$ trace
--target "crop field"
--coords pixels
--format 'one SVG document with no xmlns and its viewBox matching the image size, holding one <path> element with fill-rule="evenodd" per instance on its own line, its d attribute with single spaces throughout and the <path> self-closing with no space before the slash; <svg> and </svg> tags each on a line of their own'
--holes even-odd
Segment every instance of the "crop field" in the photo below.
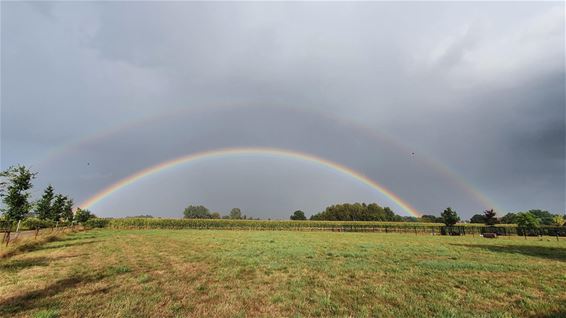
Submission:
<svg viewBox="0 0 566 318">
<path fill-rule="evenodd" d="M 413 222 L 373 221 L 324 221 L 254 220 L 218 219 L 184 219 L 162 218 L 119 218 L 105 219 L 97 218 L 89 220 L 86 225 L 90 227 L 118 229 L 218 229 L 241 230 L 262 230 L 325 231 L 350 232 L 374 232 L 437 235 L 444 230 L 453 234 L 478 236 L 482 233 L 496 232 L 500 235 L 525 235 L 536 236 L 540 235 L 553 236 L 566 236 L 566 227 L 541 226 L 535 230 L 521 228 L 514 224 L 498 224 L 494 226 L 487 227 L 483 224 L 460 223 L 448 228 L 442 223 Z"/>
<path fill-rule="evenodd" d="M 138 230 L 99 229 L 57 236 L 32 239 L 0 250 L 0 317 L 176 317 L 204 316 L 213 317 L 279 316 L 304 317 L 314 316 L 391 317 L 566 317 L 566 240 L 549 237 L 504 237 L 492 240 L 469 236 L 458 237 L 388 233 L 358 233 L 231 230 L 168 230 L 160 229 Z"/>
</svg>

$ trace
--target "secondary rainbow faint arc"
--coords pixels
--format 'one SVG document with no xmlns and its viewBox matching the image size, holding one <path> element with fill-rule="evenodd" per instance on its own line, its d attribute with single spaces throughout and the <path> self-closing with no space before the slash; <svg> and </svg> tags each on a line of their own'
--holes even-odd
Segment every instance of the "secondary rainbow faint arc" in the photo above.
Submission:
<svg viewBox="0 0 566 318">
<path fill-rule="evenodd" d="M 158 116 L 154 115 L 146 117 L 121 125 L 113 127 L 112 129 L 100 131 L 86 138 L 79 139 L 54 149 L 50 152 L 44 162 L 47 163 L 54 159 L 64 155 L 82 145 L 110 137 L 120 132 L 151 122 L 178 115 L 185 112 L 192 114 L 194 110 L 180 109 Z M 369 137 L 394 147 L 399 151 L 406 154 L 416 150 L 408 147 L 392 136 L 382 131 L 377 132 L 374 127 L 370 128 L 359 123 L 339 117 L 333 115 L 325 112 L 317 112 L 300 108 L 286 106 L 285 109 L 299 113 L 308 113 L 324 117 L 324 118 L 346 126 L 352 129 L 359 131 Z M 485 209 L 493 208 L 500 210 L 496 204 L 484 194 L 479 191 L 470 183 L 445 164 L 435 159 L 430 155 L 421 150 L 419 152 L 418 159 L 426 163 L 450 180 L 476 200 L 481 203 Z M 208 110 L 201 110 L 196 113 L 204 112 L 208 112 Z"/>
<path fill-rule="evenodd" d="M 80 206 L 86 209 L 90 208 L 97 203 L 113 193 L 145 177 L 176 166 L 198 160 L 235 155 L 272 155 L 297 159 L 314 163 L 333 169 L 349 176 L 371 187 L 384 195 L 404 210 L 410 214 L 417 217 L 421 215 L 414 207 L 384 186 L 359 172 L 335 162 L 310 154 L 291 150 L 275 148 L 225 148 L 195 153 L 186 155 L 160 163 L 137 172 L 109 186 L 83 202 Z"/>
</svg>

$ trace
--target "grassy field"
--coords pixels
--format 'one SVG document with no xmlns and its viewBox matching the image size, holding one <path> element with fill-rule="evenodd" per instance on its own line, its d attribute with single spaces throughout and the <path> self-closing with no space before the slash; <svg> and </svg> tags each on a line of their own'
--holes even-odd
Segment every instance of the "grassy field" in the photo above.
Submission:
<svg viewBox="0 0 566 318">
<path fill-rule="evenodd" d="M 0 250 L 5 256 L 0 262 L 0 317 L 175 317 L 198 316 L 219 317 L 250 316 L 284 316 L 423 317 L 566 317 L 566 240 L 508 237 L 491 240 L 474 237 L 448 237 L 400 234 L 266 231 L 182 230 L 109 230 L 105 229 L 71 234 L 40 244 Z"/>
</svg>

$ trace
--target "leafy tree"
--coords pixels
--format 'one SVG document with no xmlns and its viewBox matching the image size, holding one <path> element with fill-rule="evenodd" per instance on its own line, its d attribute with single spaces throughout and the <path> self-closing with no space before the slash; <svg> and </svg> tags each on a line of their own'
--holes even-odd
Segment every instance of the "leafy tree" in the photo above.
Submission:
<svg viewBox="0 0 566 318">
<path fill-rule="evenodd" d="M 555 216 L 547 211 L 545 211 L 538 209 L 533 209 L 528 211 L 530 213 L 536 217 L 542 225 L 552 225 L 553 223 L 553 217 Z"/>
<path fill-rule="evenodd" d="M 387 207 L 385 207 L 383 208 L 384 220 L 382 221 L 399 221 L 400 217 L 393 212 L 391 208 Z M 376 203 L 375 205 L 377 205 Z"/>
<path fill-rule="evenodd" d="M 525 228 L 530 230 L 535 229 L 536 229 L 540 226 L 540 222 L 539 220 L 533 213 L 529 212 L 521 212 L 516 215 L 517 225 L 520 227 Z"/>
<path fill-rule="evenodd" d="M 516 224 L 517 222 L 516 218 L 516 214 L 514 213 L 508 213 L 500 219 L 500 223 L 505 224 Z"/>
<path fill-rule="evenodd" d="M 397 215 L 388 207 L 383 208 L 375 203 L 368 204 L 362 203 L 353 203 L 355 204 L 346 203 L 344 204 L 339 204 L 330 206 L 325 209 L 325 211 L 312 215 L 310 219 L 313 220 L 347 221 L 404 221 L 403 217 Z"/>
<path fill-rule="evenodd" d="M 553 218 L 553 224 L 557 226 L 564 226 L 566 221 L 564 216 L 559 215 L 555 215 Z"/>
<path fill-rule="evenodd" d="M 41 199 L 36 202 L 36 209 L 37 217 L 41 220 L 49 220 L 52 208 L 52 206 L 54 198 L 54 190 L 51 184 L 45 190 L 43 195 L 42 195 Z"/>
<path fill-rule="evenodd" d="M 211 218 L 211 215 L 208 209 L 202 205 L 196 206 L 189 205 L 184 211 L 184 218 L 197 219 L 207 219 Z"/>
<path fill-rule="evenodd" d="M 26 166 L 13 166 L 0 173 L 1 182 L 0 183 L 0 195 L 4 204 L 4 208 L 1 210 L 5 219 L 9 221 L 20 221 L 30 212 L 31 206 L 29 199 L 30 195 L 29 190 L 33 187 L 32 180 L 36 177 L 37 173 L 31 172 Z"/>
<path fill-rule="evenodd" d="M 68 199 L 67 197 L 61 194 L 57 194 L 54 199 L 52 207 L 51 212 L 49 215 L 49 219 L 55 222 L 62 221 L 60 220 L 64 219 L 68 203 L 67 204 Z"/>
<path fill-rule="evenodd" d="M 229 215 L 230 217 L 230 219 L 242 219 L 242 214 L 240 209 L 238 208 L 232 208 Z"/>
<path fill-rule="evenodd" d="M 86 209 L 77 208 L 77 209 L 74 216 L 75 221 L 76 221 L 79 223 L 83 224 L 92 218 L 96 218 L 96 216 Z"/>
<path fill-rule="evenodd" d="M 303 211 L 299 210 L 296 210 L 290 217 L 291 220 L 305 220 L 307 219 Z"/>
<path fill-rule="evenodd" d="M 39 219 L 44 220 L 48 220 L 56 222 L 61 221 L 71 222 L 74 218 L 73 207 L 74 203 L 73 200 L 66 196 L 61 194 L 54 194 L 54 190 L 51 184 L 45 190 L 43 194 L 41 199 L 36 202 L 37 215 Z"/>
<path fill-rule="evenodd" d="M 68 222 L 72 222 L 74 217 L 73 211 L 73 207 L 74 203 L 73 200 L 66 197 L 65 198 L 65 203 L 63 207 L 62 215 L 61 216 L 62 220 Z"/>
<path fill-rule="evenodd" d="M 485 210 L 484 213 L 485 224 L 489 226 L 492 226 L 499 222 L 498 221 L 496 216 L 496 212 L 492 209 L 488 210 Z"/>
<path fill-rule="evenodd" d="M 220 213 L 218 212 L 212 212 L 211 214 L 211 218 L 214 219 L 220 219 L 221 217 Z"/>
<path fill-rule="evenodd" d="M 486 222 L 485 217 L 483 214 L 474 214 L 470 219 L 470 223 L 482 224 Z"/>
<path fill-rule="evenodd" d="M 441 215 L 442 220 L 445 225 L 447 226 L 451 226 L 455 225 L 459 220 L 460 222 L 460 218 L 456 212 L 454 211 L 449 207 L 443 211 Z"/>
</svg>

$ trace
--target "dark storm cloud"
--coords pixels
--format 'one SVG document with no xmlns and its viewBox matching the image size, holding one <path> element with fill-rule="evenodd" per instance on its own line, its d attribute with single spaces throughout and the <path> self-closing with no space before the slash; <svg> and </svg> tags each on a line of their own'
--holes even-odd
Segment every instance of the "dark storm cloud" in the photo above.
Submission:
<svg viewBox="0 0 566 318">
<path fill-rule="evenodd" d="M 41 168 L 43 184 L 50 181 L 80 200 L 141 168 L 191 152 L 231 146 L 272 146 L 308 152 L 351 166 L 386 185 L 421 210 L 435 212 L 450 204 L 468 216 L 484 206 L 456 185 L 454 181 L 422 158 L 431 157 L 454 170 L 505 210 L 541 208 L 564 212 L 564 6 L 560 3 L 176 3 L 141 2 L 55 3 L 2 3 L 2 167 L 22 161 Z M 223 209 L 247 191 L 260 193 L 246 208 L 260 216 L 282 217 L 277 213 L 295 208 L 299 197 L 310 208 L 325 206 L 324 193 L 340 194 L 337 185 L 320 185 L 320 190 L 309 192 L 311 201 L 298 193 L 291 177 L 284 181 L 288 186 L 266 181 L 265 169 L 250 177 L 251 184 L 205 197 Z M 134 126 L 107 137 L 79 145 L 70 152 L 47 163 L 43 160 L 49 151 L 95 132 L 164 113 L 176 114 Z M 178 209 L 189 202 L 181 196 L 168 202 L 167 209 Z M 174 181 L 169 187 L 198 191 L 190 184 Z M 221 173 L 206 180 L 203 189 L 222 181 Z M 119 206 L 122 211 L 140 211 L 139 206 L 122 202 Z M 283 206 L 285 201 L 295 203 L 265 212 L 271 201 Z M 384 141 L 385 134 L 393 137 L 403 148 Z M 276 200 L 271 189 L 279 189 Z"/>
</svg>

